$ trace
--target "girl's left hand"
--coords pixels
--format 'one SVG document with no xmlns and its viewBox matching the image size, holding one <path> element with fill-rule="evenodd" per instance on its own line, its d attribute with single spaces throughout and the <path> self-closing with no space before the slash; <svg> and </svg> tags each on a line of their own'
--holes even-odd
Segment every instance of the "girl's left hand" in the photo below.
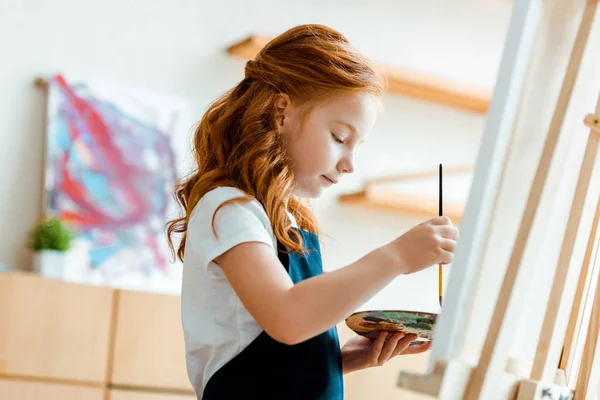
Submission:
<svg viewBox="0 0 600 400">
<path fill-rule="evenodd" d="M 370 367 L 381 366 L 394 357 L 398 355 L 417 354 L 429 350 L 431 342 L 426 342 L 422 344 L 410 345 L 417 337 L 417 335 L 411 334 L 405 336 L 403 333 L 391 333 L 381 331 L 375 342 L 363 336 L 355 336 L 348 340 L 341 349 L 343 373 L 345 374 Z M 387 341 L 385 340 L 388 335 L 392 335 Z"/>
</svg>

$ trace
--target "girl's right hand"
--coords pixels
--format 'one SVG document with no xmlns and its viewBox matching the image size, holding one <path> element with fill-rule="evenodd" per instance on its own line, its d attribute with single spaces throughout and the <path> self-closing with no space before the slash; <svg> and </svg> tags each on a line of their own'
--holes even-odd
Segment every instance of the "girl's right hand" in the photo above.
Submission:
<svg viewBox="0 0 600 400">
<path fill-rule="evenodd" d="M 448 217 L 443 216 L 431 219 L 420 224 L 414 227 L 387 245 L 394 255 L 396 260 L 397 271 L 402 274 L 411 274 L 437 264 L 448 264 L 452 262 L 456 245 L 458 238 L 458 230 L 452 223 Z"/>
</svg>

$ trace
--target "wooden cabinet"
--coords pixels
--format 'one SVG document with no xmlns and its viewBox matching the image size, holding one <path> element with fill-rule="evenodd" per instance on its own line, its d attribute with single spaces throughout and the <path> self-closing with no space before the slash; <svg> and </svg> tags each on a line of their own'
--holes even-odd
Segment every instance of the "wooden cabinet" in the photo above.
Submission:
<svg viewBox="0 0 600 400">
<path fill-rule="evenodd" d="M 21 273 L 2 273 L 0 277 L 0 355 L 0 375 L 13 375 L 88 382 L 101 384 L 105 382 L 108 360 L 113 298 L 113 290 L 109 288 L 75 284 L 56 280 L 42 279 L 37 274 Z"/>
<path fill-rule="evenodd" d="M 104 400 L 105 389 L 101 387 L 89 387 L 73 385 L 43 382 L 11 380 L 4 380 L 0 379 L 0 399 L 7 400 L 64 400 L 68 399 L 85 400 Z"/>
<path fill-rule="evenodd" d="M 67 399 L 88 400 L 192 400 L 196 398 L 187 377 L 179 296 L 139 292 L 46 279 L 32 273 L 12 272 L 0 274 L 0 400 L 63 400 Z"/>
<path fill-rule="evenodd" d="M 181 324 L 180 297 L 175 296 L 124 290 L 117 290 L 117 303 L 116 330 L 112 368 L 110 383 L 114 385 L 135 386 L 150 388 L 159 388 L 179 390 L 193 390 L 187 376 L 183 335 Z"/>
<path fill-rule="evenodd" d="M 176 394 L 168 393 L 160 393 L 144 392 L 125 390 L 110 390 L 108 400 L 195 400 L 197 399 L 195 395 Z"/>
</svg>

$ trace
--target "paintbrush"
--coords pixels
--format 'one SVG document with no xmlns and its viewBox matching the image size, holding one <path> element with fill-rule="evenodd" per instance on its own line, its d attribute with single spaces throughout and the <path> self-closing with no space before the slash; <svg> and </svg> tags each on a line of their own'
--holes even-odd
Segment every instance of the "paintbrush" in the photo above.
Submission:
<svg viewBox="0 0 600 400">
<path fill-rule="evenodd" d="M 440 307 L 442 306 L 443 290 L 443 272 L 442 265 L 441 262 L 438 266 L 438 287 L 439 301 Z M 442 180 L 442 163 L 439 166 L 439 216 L 443 216 L 443 198 L 442 191 L 443 187 Z"/>
</svg>

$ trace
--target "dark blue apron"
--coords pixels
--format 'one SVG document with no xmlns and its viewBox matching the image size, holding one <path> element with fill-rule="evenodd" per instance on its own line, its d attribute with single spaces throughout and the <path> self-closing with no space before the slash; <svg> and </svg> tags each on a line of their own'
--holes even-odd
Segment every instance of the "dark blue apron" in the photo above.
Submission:
<svg viewBox="0 0 600 400">
<path fill-rule="evenodd" d="M 240 353 L 221 368 L 209 379 L 203 392 L 202 400 L 243 399 L 266 399 L 343 400 L 343 383 L 340 346 L 336 326 L 317 336 L 296 345 L 287 345 L 274 340 L 264 331 Z M 318 238 L 315 234 L 301 230 L 297 231 L 302 235 L 304 247 L 308 250 L 308 254 L 287 254 L 279 251 L 279 258 L 295 284 L 305 279 L 322 274 L 322 262 Z"/>
</svg>

